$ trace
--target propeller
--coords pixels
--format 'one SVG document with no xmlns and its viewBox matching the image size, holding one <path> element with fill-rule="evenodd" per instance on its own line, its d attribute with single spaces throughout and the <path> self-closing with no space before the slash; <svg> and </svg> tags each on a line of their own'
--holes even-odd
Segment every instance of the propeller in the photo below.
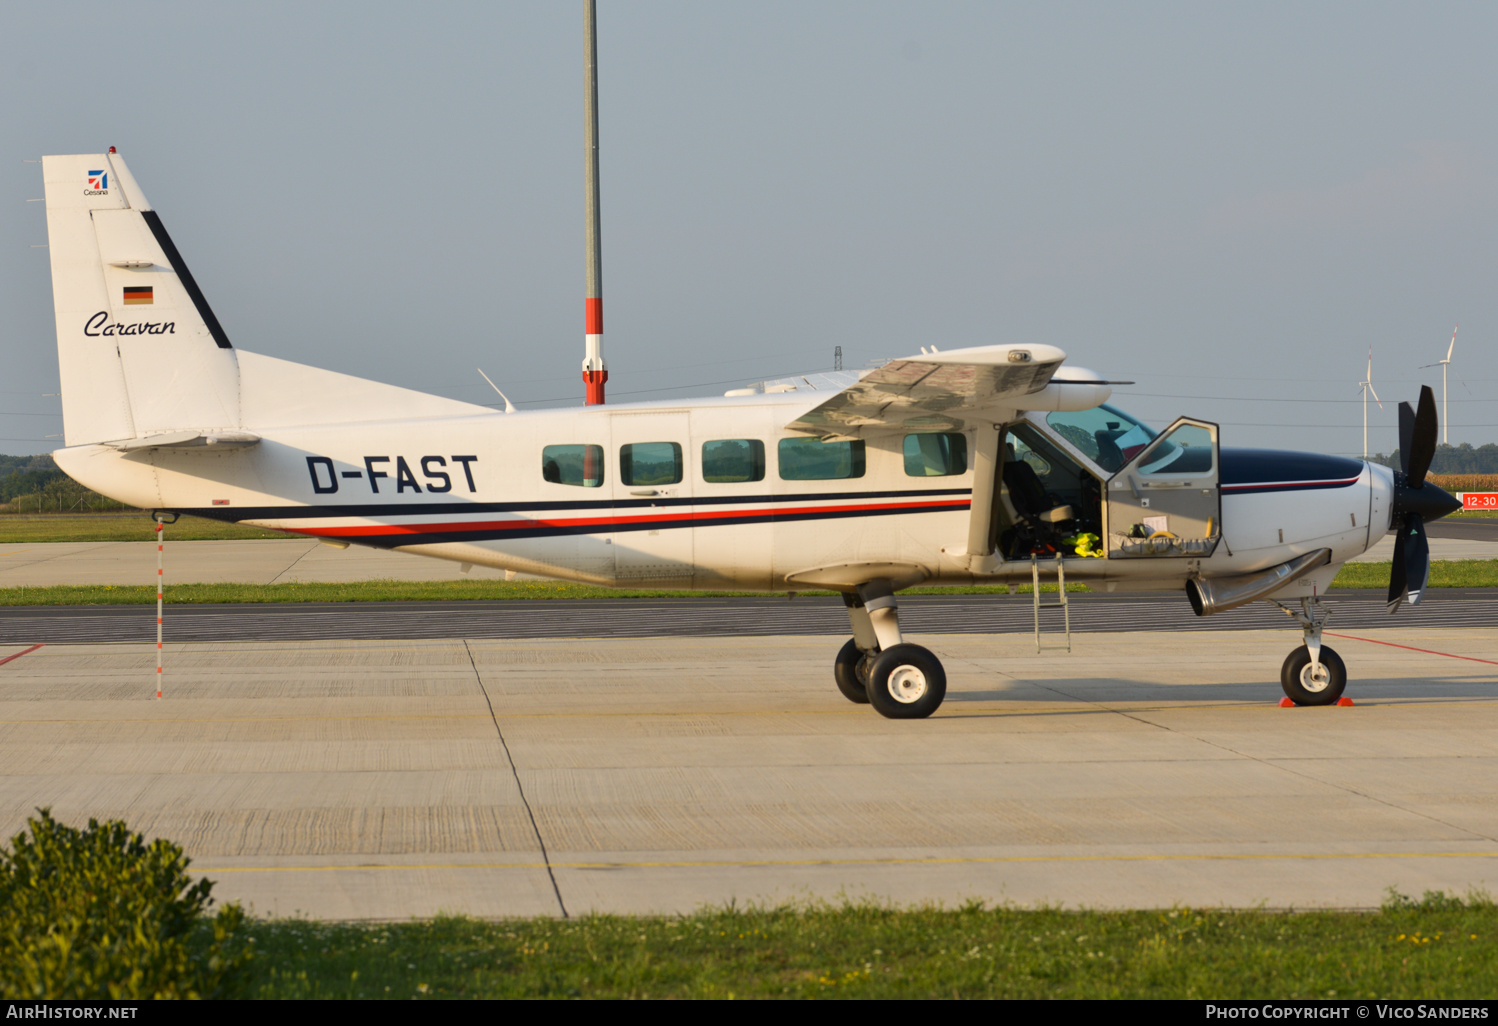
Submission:
<svg viewBox="0 0 1498 1026">
<path fill-rule="evenodd" d="M 1429 546 L 1424 524 L 1453 512 L 1462 504 L 1442 488 L 1425 480 L 1436 449 L 1438 421 L 1432 388 L 1422 385 L 1418 408 L 1412 410 L 1408 403 L 1399 403 L 1399 430 L 1401 471 L 1396 473 L 1391 525 L 1396 532 L 1388 601 L 1389 613 L 1395 613 L 1406 600 L 1412 605 L 1419 604 L 1429 576 Z"/>
</svg>

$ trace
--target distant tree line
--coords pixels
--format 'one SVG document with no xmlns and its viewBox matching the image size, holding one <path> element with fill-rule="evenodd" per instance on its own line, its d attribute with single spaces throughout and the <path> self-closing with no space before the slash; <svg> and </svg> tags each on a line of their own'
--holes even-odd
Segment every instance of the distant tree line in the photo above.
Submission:
<svg viewBox="0 0 1498 1026">
<path fill-rule="evenodd" d="M 0 455 L 0 502 L 9 502 L 16 497 L 42 491 L 48 484 L 66 477 L 49 454 L 32 456 L 12 456 Z"/>
<path fill-rule="evenodd" d="M 15 513 L 119 510 L 132 508 L 94 492 L 73 480 L 59 469 L 50 454 L 32 456 L 0 456 L 0 511 Z"/>
<path fill-rule="evenodd" d="M 1488 443 L 1475 448 L 1468 442 L 1458 445 L 1438 444 L 1430 469 L 1431 474 L 1498 474 L 1498 444 Z M 1401 467 L 1400 453 L 1397 448 L 1392 454 L 1385 456 L 1381 453 L 1369 458 L 1371 462 L 1376 462 L 1397 470 Z"/>
</svg>

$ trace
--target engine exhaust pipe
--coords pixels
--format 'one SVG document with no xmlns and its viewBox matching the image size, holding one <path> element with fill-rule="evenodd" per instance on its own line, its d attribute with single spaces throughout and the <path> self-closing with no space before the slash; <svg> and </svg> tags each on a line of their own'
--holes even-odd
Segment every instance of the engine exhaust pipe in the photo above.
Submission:
<svg viewBox="0 0 1498 1026">
<path fill-rule="evenodd" d="M 1245 605 L 1264 597 L 1320 567 L 1330 563 L 1331 549 L 1323 548 L 1305 554 L 1266 570 L 1238 576 L 1188 580 L 1186 584 L 1187 595 L 1196 616 L 1204 616 Z"/>
</svg>

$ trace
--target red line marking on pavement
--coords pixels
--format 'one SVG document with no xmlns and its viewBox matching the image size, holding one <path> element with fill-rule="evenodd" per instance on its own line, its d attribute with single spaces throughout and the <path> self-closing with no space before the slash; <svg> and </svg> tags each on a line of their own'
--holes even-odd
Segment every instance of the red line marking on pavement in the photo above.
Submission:
<svg viewBox="0 0 1498 1026">
<path fill-rule="evenodd" d="M 1334 634 L 1330 632 L 1325 632 L 1328 636 L 1360 641 L 1377 644 L 1430 654 L 1493 665 L 1498 665 L 1498 661 L 1465 656 L 1425 649 L 1388 642 L 1342 634 Z"/>
<path fill-rule="evenodd" d="M 11 655 L 0 660 L 0 665 L 7 663 L 35 651 L 44 646 L 40 643 L 32 646 L 20 652 Z"/>
</svg>

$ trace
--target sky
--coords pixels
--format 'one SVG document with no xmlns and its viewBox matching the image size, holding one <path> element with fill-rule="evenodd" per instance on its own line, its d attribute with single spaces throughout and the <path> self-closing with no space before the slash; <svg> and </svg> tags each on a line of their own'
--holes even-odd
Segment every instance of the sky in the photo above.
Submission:
<svg viewBox="0 0 1498 1026">
<path fill-rule="evenodd" d="M 1160 427 L 1185 414 L 1221 422 L 1223 443 L 1360 455 L 1366 354 L 1383 408 L 1369 403 L 1369 452 L 1395 448 L 1398 400 L 1415 401 L 1422 382 L 1441 392 L 1440 360 L 1459 321 L 1448 407 L 1452 443 L 1498 441 L 1498 137 L 1491 99 L 1498 94 L 1498 5 L 1475 3 L 1033 3 L 599 0 L 598 18 L 604 311 L 610 402 L 697 397 L 771 377 L 831 369 L 836 346 L 853 369 L 923 347 L 1045 342 L 1122 385 L 1113 402 Z M 482 367 L 520 408 L 582 404 L 584 260 L 583 6 L 582 2 L 14 3 L 0 7 L 0 292 L 7 314 L 0 336 L 0 453 L 50 452 L 62 433 L 43 203 L 39 157 L 119 147 L 236 347 L 476 402 L 499 402 L 474 368 Z"/>
</svg>

